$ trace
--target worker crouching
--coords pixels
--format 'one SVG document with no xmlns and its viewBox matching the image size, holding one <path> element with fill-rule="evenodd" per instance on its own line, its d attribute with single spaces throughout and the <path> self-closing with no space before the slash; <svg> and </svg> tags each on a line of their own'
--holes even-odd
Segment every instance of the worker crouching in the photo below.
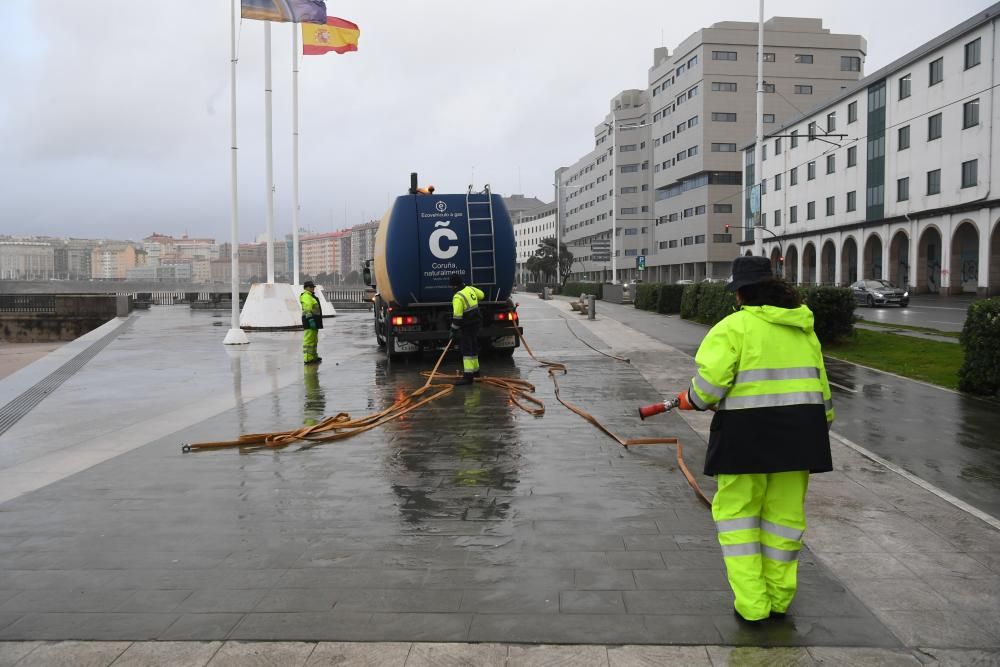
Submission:
<svg viewBox="0 0 1000 667">
<path fill-rule="evenodd" d="M 315 294 L 315 283 L 307 280 L 303 285 L 304 291 L 299 297 L 302 313 L 302 325 L 304 330 L 303 345 L 304 364 L 315 364 L 322 361 L 318 354 L 317 348 L 318 344 L 318 331 L 323 328 L 323 322 L 321 305 Z"/>
<path fill-rule="evenodd" d="M 687 391 L 687 398 L 696 410 L 715 409 L 704 473 L 717 477 L 718 489 L 711 506 L 737 613 L 744 621 L 758 621 L 785 613 L 796 594 L 798 557 L 806 524 L 804 504 L 810 474 L 832 470 L 828 430 L 835 416 L 820 344 L 814 332 L 813 312 L 801 303 L 795 290 L 772 274 L 769 259 L 762 257 L 739 257 L 733 263 L 733 275 L 726 289 L 735 292 L 739 310 L 715 325 L 705 337 L 696 355 L 698 370 Z"/>
<path fill-rule="evenodd" d="M 482 319 L 478 304 L 485 296 L 484 292 L 472 285 L 465 285 L 464 280 L 457 274 L 452 274 L 449 279 L 449 284 L 455 292 L 452 300 L 453 316 L 450 330 L 452 339 L 458 339 L 463 361 L 463 378 L 455 384 L 468 385 L 474 383 L 474 378 L 480 375 L 478 338 L 482 323 Z"/>
</svg>

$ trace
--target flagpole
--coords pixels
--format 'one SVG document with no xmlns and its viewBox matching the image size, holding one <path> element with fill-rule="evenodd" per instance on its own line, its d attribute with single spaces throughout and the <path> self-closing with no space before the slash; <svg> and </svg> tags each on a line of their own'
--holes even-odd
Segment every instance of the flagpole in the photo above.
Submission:
<svg viewBox="0 0 1000 667">
<path fill-rule="evenodd" d="M 299 70 L 299 37 L 300 25 L 293 22 L 292 27 L 293 36 L 292 45 L 292 113 L 293 117 L 292 142 L 293 164 L 292 168 L 293 180 L 293 209 L 292 216 L 293 230 L 292 234 L 293 254 L 293 270 L 292 283 L 298 287 L 300 283 L 299 214 L 299 120 L 298 97 L 299 88 L 298 84 Z"/>
<path fill-rule="evenodd" d="M 265 38 L 264 43 L 265 51 L 264 55 L 265 79 L 264 85 L 265 99 L 265 142 L 266 196 L 266 231 L 267 241 L 266 250 L 267 272 L 267 282 L 272 285 L 275 281 L 273 220 L 274 216 L 274 189 L 272 137 L 272 76 L 271 53 L 271 21 L 264 21 Z"/>
<path fill-rule="evenodd" d="M 249 340 L 239 325 L 239 248 L 238 225 L 237 168 L 237 118 L 236 107 L 237 103 L 236 86 L 237 61 L 236 46 L 236 0 L 231 0 L 230 39 L 230 64 L 231 76 L 230 87 L 231 123 L 231 327 L 224 339 L 224 345 L 248 344 Z"/>
</svg>

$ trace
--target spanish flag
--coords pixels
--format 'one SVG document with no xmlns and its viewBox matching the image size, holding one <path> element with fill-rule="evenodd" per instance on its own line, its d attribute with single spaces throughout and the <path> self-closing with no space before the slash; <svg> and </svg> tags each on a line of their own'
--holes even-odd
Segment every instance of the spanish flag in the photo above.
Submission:
<svg viewBox="0 0 1000 667">
<path fill-rule="evenodd" d="M 321 55 L 331 51 L 341 54 L 358 50 L 360 30 L 357 25 L 349 21 L 334 17 L 328 17 L 325 25 L 306 23 L 301 23 L 304 55 Z"/>
</svg>

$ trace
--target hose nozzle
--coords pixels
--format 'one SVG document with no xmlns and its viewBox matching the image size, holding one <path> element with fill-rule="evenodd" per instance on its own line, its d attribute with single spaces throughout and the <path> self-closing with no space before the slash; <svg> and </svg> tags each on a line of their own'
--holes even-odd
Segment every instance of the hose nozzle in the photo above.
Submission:
<svg viewBox="0 0 1000 667">
<path fill-rule="evenodd" d="M 644 420 L 648 418 L 661 413 L 670 411 L 677 407 L 678 403 L 678 398 L 670 399 L 662 402 L 640 407 L 638 410 L 640 418 Z"/>
</svg>

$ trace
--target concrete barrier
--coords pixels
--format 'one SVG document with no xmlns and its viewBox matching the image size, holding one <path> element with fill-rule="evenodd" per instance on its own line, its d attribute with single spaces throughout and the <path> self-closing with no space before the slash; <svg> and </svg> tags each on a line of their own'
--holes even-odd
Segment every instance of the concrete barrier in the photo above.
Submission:
<svg viewBox="0 0 1000 667">
<path fill-rule="evenodd" d="M 37 295 L 0 295 L 0 338 L 6 342 L 44 342 L 71 341 L 99 327 L 115 317 L 127 316 L 133 308 L 133 300 L 130 296 L 96 295 L 41 294 Z"/>
</svg>

